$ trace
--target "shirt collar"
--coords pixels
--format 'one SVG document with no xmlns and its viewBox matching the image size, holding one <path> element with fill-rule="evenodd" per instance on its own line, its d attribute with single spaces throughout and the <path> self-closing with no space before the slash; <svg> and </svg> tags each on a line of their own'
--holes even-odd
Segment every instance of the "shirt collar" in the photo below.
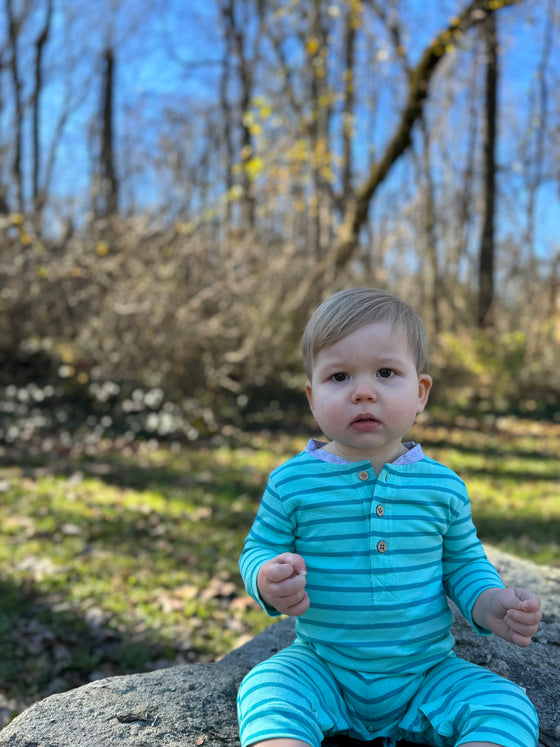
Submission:
<svg viewBox="0 0 560 747">
<path fill-rule="evenodd" d="M 326 444 L 326 442 L 314 439 L 310 439 L 305 450 L 309 454 L 322 461 L 337 464 L 351 464 L 352 462 L 344 458 L 324 450 L 323 448 Z M 420 444 L 412 441 L 403 443 L 407 450 L 406 452 L 391 463 L 397 465 L 411 464 L 421 460 L 425 457 Z"/>
</svg>

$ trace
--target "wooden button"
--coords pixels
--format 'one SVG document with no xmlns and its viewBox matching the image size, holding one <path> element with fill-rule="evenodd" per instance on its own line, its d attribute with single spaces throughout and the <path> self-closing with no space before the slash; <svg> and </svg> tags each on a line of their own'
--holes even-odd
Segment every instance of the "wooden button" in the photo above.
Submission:
<svg viewBox="0 0 560 747">
<path fill-rule="evenodd" d="M 379 541 L 377 544 L 377 548 L 378 552 L 382 554 L 386 552 L 387 548 L 387 545 L 385 541 Z"/>
<path fill-rule="evenodd" d="M 358 476 L 361 481 L 366 481 L 369 477 L 369 473 L 366 471 L 361 471 Z"/>
<path fill-rule="evenodd" d="M 377 505 L 376 509 L 376 513 L 378 517 L 382 517 L 384 514 L 384 507 L 381 505 Z"/>
</svg>

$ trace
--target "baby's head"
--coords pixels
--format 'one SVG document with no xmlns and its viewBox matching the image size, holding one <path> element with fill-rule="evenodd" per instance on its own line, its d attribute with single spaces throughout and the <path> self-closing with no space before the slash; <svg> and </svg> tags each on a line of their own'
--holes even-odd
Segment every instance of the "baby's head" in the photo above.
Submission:
<svg viewBox="0 0 560 747">
<path fill-rule="evenodd" d="M 368 288 L 354 288 L 338 292 L 326 299 L 316 310 L 309 321 L 304 332 L 301 345 L 304 364 L 307 377 L 311 382 L 315 358 L 321 349 L 334 344 L 347 335 L 365 325 L 377 322 L 390 322 L 395 326 L 401 326 L 405 329 L 418 374 L 427 373 L 429 365 L 427 335 L 423 324 L 417 313 L 404 302 L 383 290 Z"/>
</svg>

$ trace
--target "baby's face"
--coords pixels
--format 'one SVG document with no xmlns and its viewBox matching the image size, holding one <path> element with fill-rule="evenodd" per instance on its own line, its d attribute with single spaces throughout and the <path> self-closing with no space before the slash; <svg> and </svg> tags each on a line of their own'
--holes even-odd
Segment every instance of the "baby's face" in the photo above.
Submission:
<svg viewBox="0 0 560 747">
<path fill-rule="evenodd" d="M 376 322 L 361 327 L 330 346 L 321 349 L 315 359 L 312 378 L 307 387 L 307 395 L 313 415 L 324 434 L 331 440 L 328 450 L 353 461 L 368 459 L 375 464 L 390 462 L 402 452 L 402 438 L 412 425 L 417 414 L 425 408 L 431 386 L 431 377 L 426 374 L 418 375 L 405 330 L 388 322 Z"/>
</svg>

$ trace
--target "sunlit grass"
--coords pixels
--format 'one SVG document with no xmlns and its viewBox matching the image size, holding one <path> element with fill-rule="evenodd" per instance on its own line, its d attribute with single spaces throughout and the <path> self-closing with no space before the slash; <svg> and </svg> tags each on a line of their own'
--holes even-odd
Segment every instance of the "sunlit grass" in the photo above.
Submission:
<svg viewBox="0 0 560 747">
<path fill-rule="evenodd" d="M 473 517 L 482 540 L 510 553 L 541 563 L 560 565 L 560 425 L 508 419 L 495 421 L 485 428 L 470 428 L 418 427 L 415 434 L 423 443 L 428 454 L 456 470 L 466 482 L 471 500 Z"/>
</svg>

